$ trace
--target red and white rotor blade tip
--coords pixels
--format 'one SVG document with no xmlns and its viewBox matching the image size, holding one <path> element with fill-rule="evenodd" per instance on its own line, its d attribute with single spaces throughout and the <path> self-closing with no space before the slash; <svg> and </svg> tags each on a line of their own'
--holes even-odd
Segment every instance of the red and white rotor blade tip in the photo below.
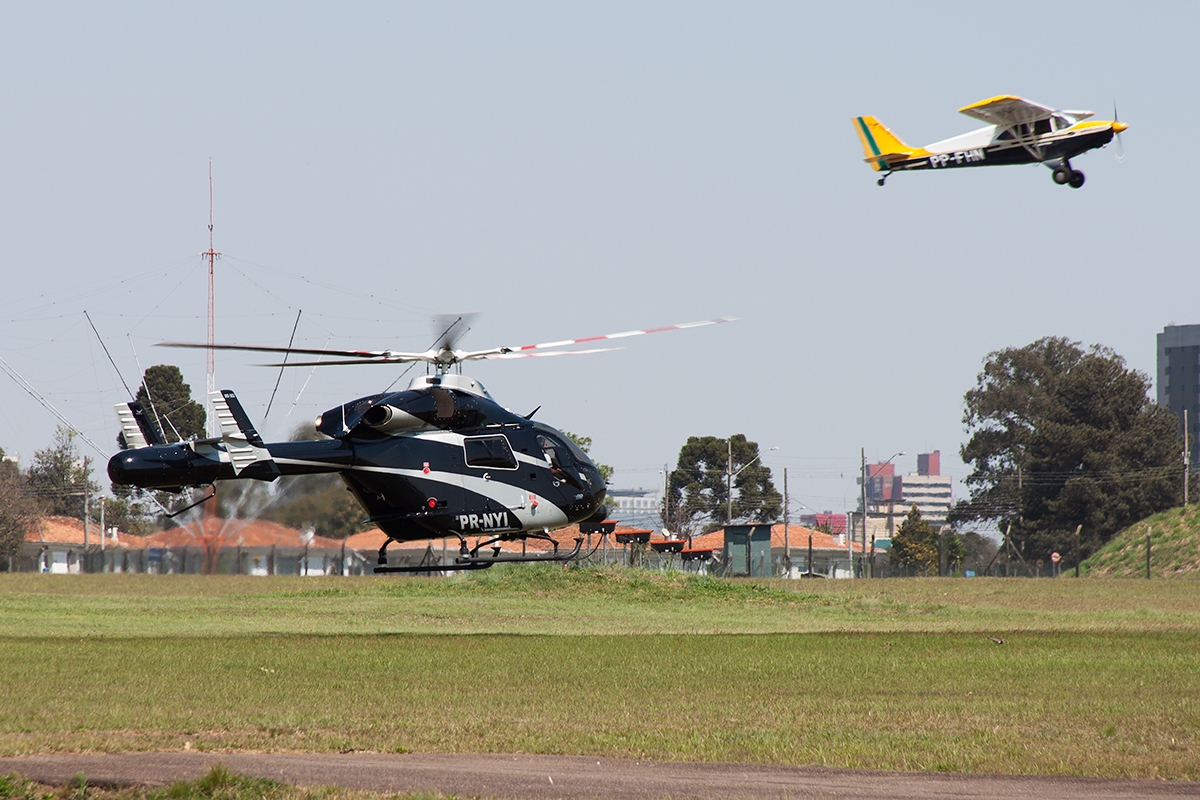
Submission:
<svg viewBox="0 0 1200 800">
<path fill-rule="evenodd" d="M 513 352 L 500 357 L 510 358 L 529 351 L 539 350 L 600 341 L 618 339 L 653 333 L 702 327 L 710 325 L 734 321 L 738 318 L 726 317 L 672 325 L 648 329 L 634 330 L 589 337 L 528 345 L 510 348 Z M 602 352 L 598 351 L 575 351 L 578 352 Z"/>
<path fill-rule="evenodd" d="M 561 356 L 574 355 L 582 355 L 615 351 L 624 348 L 612 347 L 610 348 L 602 348 L 582 350 L 551 351 L 549 352 L 515 352 L 496 354 L 485 356 L 486 359 L 508 359 Z"/>
</svg>

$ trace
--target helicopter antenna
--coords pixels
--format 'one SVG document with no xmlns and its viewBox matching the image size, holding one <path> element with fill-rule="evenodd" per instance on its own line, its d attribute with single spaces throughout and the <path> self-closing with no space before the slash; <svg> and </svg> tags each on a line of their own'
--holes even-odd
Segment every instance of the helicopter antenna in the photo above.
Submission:
<svg viewBox="0 0 1200 800">
<path fill-rule="evenodd" d="M 132 400 L 136 401 L 136 397 L 130 389 L 128 385 L 112 357 L 106 345 L 91 319 L 85 308 L 84 314 L 103 349 L 107 357 Z"/>
<path fill-rule="evenodd" d="M 138 356 L 132 338 L 127 334 L 139 373 L 142 377 L 142 388 L 145 389 L 151 412 L 155 420 L 157 420 L 160 432 L 166 433 L 161 423 L 165 421 L 170 426 L 178 441 L 183 441 L 184 437 L 181 436 L 168 415 L 159 415 L 156 409 L 153 396 L 152 395 Z"/>
<path fill-rule="evenodd" d="M 283 361 L 285 365 L 281 365 L 279 374 L 264 415 L 264 421 L 268 417 L 275 397 L 281 381 L 289 353 L 285 353 Z M 302 308 L 298 312 L 288 344 L 289 351 L 292 346 L 302 312 Z"/>
<path fill-rule="evenodd" d="M 214 250 L 213 239 L 213 195 L 212 158 L 209 162 L 209 187 L 210 201 L 208 230 L 210 238 L 210 245 L 208 250 L 201 254 L 208 262 L 207 348 L 206 379 L 207 390 L 205 399 L 207 430 L 210 437 L 218 435 L 216 416 L 210 399 L 215 389 L 215 359 L 214 338 L 215 330 L 214 315 L 215 303 L 214 280 L 214 267 L 216 258 L 222 254 Z"/>
</svg>

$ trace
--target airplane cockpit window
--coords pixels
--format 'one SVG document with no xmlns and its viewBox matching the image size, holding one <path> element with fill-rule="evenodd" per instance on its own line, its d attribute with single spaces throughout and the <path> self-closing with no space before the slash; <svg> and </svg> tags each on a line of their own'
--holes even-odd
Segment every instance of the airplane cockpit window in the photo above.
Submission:
<svg viewBox="0 0 1200 800">
<path fill-rule="evenodd" d="M 470 437 L 464 438 L 464 447 L 466 464 L 470 467 L 504 469 L 516 469 L 518 465 L 517 460 L 506 437 L 502 435 Z"/>
<path fill-rule="evenodd" d="M 1034 122 L 1033 127 L 1033 135 L 1043 135 L 1051 133 L 1051 123 L 1049 118 L 1041 119 Z"/>
</svg>

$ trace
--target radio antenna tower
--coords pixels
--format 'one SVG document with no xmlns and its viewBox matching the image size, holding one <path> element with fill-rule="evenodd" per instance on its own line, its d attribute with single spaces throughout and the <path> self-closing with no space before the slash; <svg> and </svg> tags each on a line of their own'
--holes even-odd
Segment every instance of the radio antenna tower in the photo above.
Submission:
<svg viewBox="0 0 1200 800">
<path fill-rule="evenodd" d="M 213 248 L 213 197 L 212 158 L 209 163 L 210 216 L 208 228 L 210 241 L 209 249 L 201 254 L 208 262 L 207 350 L 206 389 L 205 402 L 207 434 L 211 437 L 218 435 L 217 425 L 214 410 L 211 404 L 211 395 L 215 390 L 215 351 L 213 347 L 215 340 L 214 308 L 215 304 L 214 281 L 214 269 L 215 261 L 221 254 Z"/>
</svg>

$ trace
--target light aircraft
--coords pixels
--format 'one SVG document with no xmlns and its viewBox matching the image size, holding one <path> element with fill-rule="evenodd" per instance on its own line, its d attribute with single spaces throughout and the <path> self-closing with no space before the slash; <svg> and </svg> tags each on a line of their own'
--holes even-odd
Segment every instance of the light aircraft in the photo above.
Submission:
<svg viewBox="0 0 1200 800">
<path fill-rule="evenodd" d="M 1000 95 L 958 109 L 961 113 L 987 123 L 986 127 L 918 148 L 907 145 L 873 117 L 854 117 L 854 126 L 863 146 L 867 161 L 875 171 L 885 173 L 877 182 L 882 187 L 891 172 L 913 170 L 1042 163 L 1051 168 L 1054 183 L 1079 188 L 1085 183 L 1085 175 L 1071 166 L 1069 160 L 1089 150 L 1105 146 L 1129 126 L 1116 119 L 1115 106 L 1113 121 L 1090 120 L 1094 112 L 1057 110 L 1010 95 Z"/>
<path fill-rule="evenodd" d="M 315 419 L 322 440 L 264 443 L 232 390 L 214 391 L 210 397 L 222 436 L 167 444 L 152 411 L 136 401 L 116 405 L 126 448 L 109 459 L 108 474 L 115 484 L 178 492 L 185 487 L 213 486 L 217 480 L 250 479 L 273 481 L 283 475 L 338 473 L 373 522 L 387 535 L 374 572 L 429 572 L 429 567 L 387 566 L 386 549 L 390 543 L 455 536 L 461 551 L 454 563 L 437 569 L 479 570 L 504 561 L 566 561 L 578 556 L 581 538 L 570 553 L 561 554 L 548 531 L 583 521 L 601 521 L 606 487 L 598 469 L 563 432 L 531 419 L 536 411 L 523 416 L 501 408 L 478 381 L 461 374 L 462 362 L 593 353 L 614 349 L 561 350 L 556 348 L 732 321 L 726 318 L 570 340 L 473 351 L 456 349 L 456 342 L 467 329 L 459 316 L 425 352 L 312 350 L 306 348 L 212 345 L 212 349 L 284 354 L 284 364 L 266 365 L 291 367 L 425 362 L 436 373 L 416 376 L 406 390 L 369 395 L 328 410 Z M 555 548 L 549 555 L 501 556 L 497 542 L 529 538 L 551 541 Z M 290 354 L 316 355 L 330 360 L 287 361 Z M 175 347 L 208 348 L 208 344 L 164 343 Z M 467 536 L 479 536 L 474 547 L 468 547 Z"/>
</svg>

